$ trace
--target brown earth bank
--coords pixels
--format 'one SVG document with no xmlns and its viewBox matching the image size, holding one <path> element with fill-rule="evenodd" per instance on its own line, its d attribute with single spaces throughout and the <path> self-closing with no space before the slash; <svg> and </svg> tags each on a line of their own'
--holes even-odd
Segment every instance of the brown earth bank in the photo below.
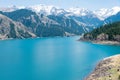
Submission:
<svg viewBox="0 0 120 80">
<path fill-rule="evenodd" d="M 104 59 L 98 63 L 98 64 L 92 73 L 83 80 L 120 80 L 120 55 L 114 55 L 116 56 L 112 56 Z"/>
</svg>

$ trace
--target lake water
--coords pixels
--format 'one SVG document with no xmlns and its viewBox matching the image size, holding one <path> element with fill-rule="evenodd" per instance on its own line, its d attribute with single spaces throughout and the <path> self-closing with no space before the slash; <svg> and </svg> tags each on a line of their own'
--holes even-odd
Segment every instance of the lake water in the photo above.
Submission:
<svg viewBox="0 0 120 80">
<path fill-rule="evenodd" d="M 62 37 L 57 37 L 55 38 L 44 38 L 36 39 L 16 40 L 10 40 L 0 41 L 0 80 L 83 80 L 85 76 L 87 76 L 93 69 L 97 63 L 97 62 L 106 57 L 120 53 L 120 46 L 109 46 L 94 44 L 86 42 L 80 42 L 76 40 L 80 38 L 78 37 L 68 37 L 60 38 Z"/>
</svg>

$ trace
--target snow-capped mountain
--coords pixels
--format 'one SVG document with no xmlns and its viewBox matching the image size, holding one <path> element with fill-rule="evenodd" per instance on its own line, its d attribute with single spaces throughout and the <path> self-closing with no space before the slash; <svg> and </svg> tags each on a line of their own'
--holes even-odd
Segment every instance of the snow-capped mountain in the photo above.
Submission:
<svg viewBox="0 0 120 80">
<path fill-rule="evenodd" d="M 89 10 L 84 8 L 69 8 L 67 11 L 67 12 L 72 13 L 77 16 L 85 16 L 92 13 L 93 12 Z"/>
<path fill-rule="evenodd" d="M 98 16 L 98 19 L 99 17 L 102 21 L 103 20 L 109 17 L 118 13 L 119 11 L 120 13 L 120 7 L 114 7 L 110 9 L 103 8 L 99 10 L 93 11 L 94 14 Z"/>
<path fill-rule="evenodd" d="M 94 13 L 93 12 L 87 9 L 81 8 L 74 8 L 64 9 L 57 7 L 53 6 L 39 5 L 34 5 L 36 6 L 31 6 L 27 7 L 27 8 L 32 10 L 38 13 L 39 13 L 43 14 L 41 13 L 48 15 L 52 15 L 53 14 L 58 15 L 63 14 L 67 16 L 73 16 L 71 15 L 82 16 L 86 16 L 88 14 Z"/>
<path fill-rule="evenodd" d="M 69 36 L 70 34 L 73 35 L 80 35 L 82 34 L 90 31 L 101 26 L 102 25 L 106 24 L 106 22 L 113 22 L 117 20 L 118 21 L 119 21 L 117 16 L 119 16 L 120 11 L 120 7 L 115 7 L 111 9 L 102 9 L 94 11 L 89 10 L 84 8 L 75 8 L 63 9 L 58 7 L 42 5 L 37 5 L 33 6 L 23 7 L 18 7 L 14 6 L 6 8 L 0 8 L 0 14 L 2 14 L 6 16 L 14 21 L 22 23 L 27 29 L 28 30 L 33 33 L 39 37 L 56 36 Z"/>
<path fill-rule="evenodd" d="M 82 8 L 77 8 L 79 7 L 74 8 L 64 9 L 57 7 L 56 7 L 52 5 L 49 6 L 48 4 L 48 6 L 40 4 L 41 5 L 36 5 L 24 7 L 20 7 L 14 6 L 2 9 L 0 9 L 0 10 L 4 12 L 8 12 L 15 11 L 21 9 L 26 9 L 31 10 L 36 13 L 40 16 L 47 16 L 45 17 L 53 16 L 59 19 L 60 17 L 63 18 L 71 19 L 75 21 L 78 25 L 83 26 L 84 23 L 84 26 L 91 26 L 93 29 L 93 27 L 95 28 L 101 26 L 107 18 L 116 14 L 119 12 L 120 12 L 120 7 L 114 7 L 110 9 L 103 8 L 103 9 L 92 11 L 88 9 Z"/>
<path fill-rule="evenodd" d="M 44 13 L 49 15 L 50 13 L 51 15 L 51 10 L 55 8 L 54 6 L 47 6 L 40 4 L 41 5 L 28 6 L 27 8 L 32 10 L 38 13 Z"/>
<path fill-rule="evenodd" d="M 103 20 L 109 17 L 118 13 L 119 11 L 120 13 L 120 7 L 114 7 L 110 9 L 104 8 L 97 10 L 93 11 L 83 8 L 77 8 L 79 7 L 76 8 L 72 7 L 74 8 L 64 9 L 58 7 L 52 6 L 40 5 L 36 5 L 34 6 L 29 6 L 28 8 L 33 10 L 34 11 L 38 13 L 43 13 L 47 15 L 49 15 L 53 14 L 58 15 L 62 14 L 66 16 L 86 16 L 91 14 L 96 16 L 101 20 Z"/>
<path fill-rule="evenodd" d="M 77 8 L 79 7 L 75 8 L 64 9 L 57 7 L 56 7 L 52 5 L 45 5 L 42 4 L 38 5 L 24 7 L 24 6 L 21 7 L 13 6 L 6 8 L 0 8 L 0 11 L 7 12 L 14 11 L 18 9 L 29 9 L 37 13 L 47 15 L 58 15 L 73 16 L 78 16 L 78 17 L 82 16 L 86 16 L 91 14 L 98 17 L 100 20 L 103 20 L 109 17 L 118 13 L 119 11 L 120 13 L 120 7 L 114 7 L 110 9 L 104 8 L 97 10 L 93 11 L 83 8 Z"/>
<path fill-rule="evenodd" d="M 61 8 L 57 7 L 50 5 L 52 6 L 48 6 L 40 4 L 40 5 L 29 6 L 27 7 L 26 8 L 36 12 L 37 13 L 47 15 L 58 15 L 62 14 L 67 13 L 66 10 L 65 10 Z"/>
</svg>

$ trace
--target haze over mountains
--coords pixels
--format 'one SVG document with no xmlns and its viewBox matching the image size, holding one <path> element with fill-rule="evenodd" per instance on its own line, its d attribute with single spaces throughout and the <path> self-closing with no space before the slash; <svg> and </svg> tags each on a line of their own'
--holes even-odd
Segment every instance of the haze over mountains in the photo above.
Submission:
<svg viewBox="0 0 120 80">
<path fill-rule="evenodd" d="M 17 7 L 15 6 L 7 8 L 0 8 L 0 14 L 5 16 L 9 18 L 15 22 L 18 22 L 22 24 L 27 30 L 33 34 L 38 37 L 45 37 L 62 36 L 80 35 L 82 34 L 90 31 L 101 26 L 102 25 L 112 23 L 120 20 L 118 17 L 120 17 L 120 7 L 115 7 L 111 9 L 102 9 L 94 11 L 89 11 L 91 10 L 78 8 L 63 9 L 56 7 L 52 6 L 40 5 L 34 5 L 36 6 L 22 7 Z"/>
</svg>

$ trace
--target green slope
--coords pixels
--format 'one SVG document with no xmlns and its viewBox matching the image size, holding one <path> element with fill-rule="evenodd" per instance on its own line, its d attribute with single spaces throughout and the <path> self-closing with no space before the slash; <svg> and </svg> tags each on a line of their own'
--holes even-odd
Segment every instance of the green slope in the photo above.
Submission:
<svg viewBox="0 0 120 80">
<path fill-rule="evenodd" d="M 119 41 L 120 43 L 120 22 L 116 22 L 114 23 L 113 23 L 102 26 L 101 27 L 96 29 L 91 32 L 84 34 L 83 38 L 86 40 L 93 40 L 91 41 L 96 40 L 102 40 L 115 41 Z"/>
</svg>

